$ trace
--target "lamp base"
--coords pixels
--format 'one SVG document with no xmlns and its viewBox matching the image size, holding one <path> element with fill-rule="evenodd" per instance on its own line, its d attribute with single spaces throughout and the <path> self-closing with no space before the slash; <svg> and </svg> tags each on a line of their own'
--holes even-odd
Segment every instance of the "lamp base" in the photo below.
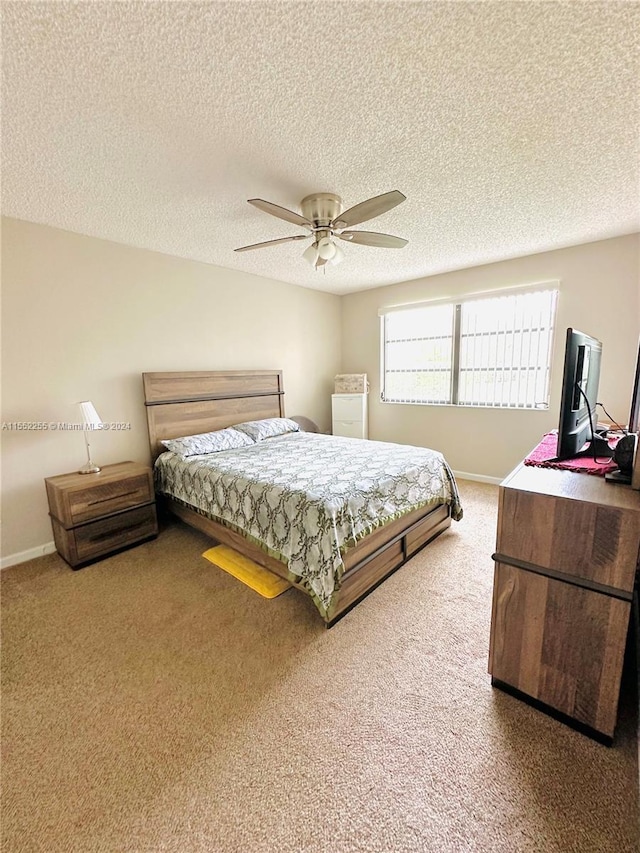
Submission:
<svg viewBox="0 0 640 853">
<path fill-rule="evenodd" d="M 95 465 L 91 464 L 87 464 L 82 468 L 78 470 L 78 474 L 89 474 L 101 472 L 101 468 Z"/>
</svg>

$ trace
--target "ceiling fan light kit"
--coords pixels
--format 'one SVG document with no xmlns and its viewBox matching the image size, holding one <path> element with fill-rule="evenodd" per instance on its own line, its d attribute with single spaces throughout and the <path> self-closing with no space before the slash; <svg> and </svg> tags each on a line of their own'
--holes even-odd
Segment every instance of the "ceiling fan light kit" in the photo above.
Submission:
<svg viewBox="0 0 640 853">
<path fill-rule="evenodd" d="M 248 199 L 249 203 L 261 210 L 279 218 L 307 229 L 310 233 L 291 236 L 249 245 L 235 249 L 236 253 L 298 240 L 311 238 L 312 242 L 303 253 L 303 258 L 316 268 L 327 265 L 336 265 L 344 259 L 344 253 L 337 243 L 336 239 L 368 246 L 387 248 L 403 248 L 408 240 L 391 235 L 367 231 L 348 231 L 344 230 L 380 215 L 404 201 L 406 197 L 398 189 L 366 200 L 342 212 L 342 198 L 332 193 L 314 193 L 303 198 L 300 204 L 300 214 L 262 199 Z"/>
</svg>

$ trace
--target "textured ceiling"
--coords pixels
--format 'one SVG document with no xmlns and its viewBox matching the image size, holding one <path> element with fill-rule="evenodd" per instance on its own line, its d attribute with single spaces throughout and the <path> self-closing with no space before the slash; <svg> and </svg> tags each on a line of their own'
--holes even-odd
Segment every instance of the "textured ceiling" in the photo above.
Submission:
<svg viewBox="0 0 640 853">
<path fill-rule="evenodd" d="M 639 87 L 640 4 L 624 2 L 314 2 L 128 2 L 32 3 L 2 2 L 3 74 L 3 211 L 6 215 L 335 293 L 343 293 L 640 230 L 639 191 L 640 133 Z M 394 188 L 403 191 L 408 201 L 362 227 L 408 238 L 408 247 L 397 250 L 342 244 L 347 257 L 341 265 L 314 272 L 301 257 L 306 241 L 238 254 L 234 247 L 304 232 L 245 203 L 254 196 L 297 210 L 302 197 L 317 190 L 338 193 L 347 207 Z"/>
</svg>

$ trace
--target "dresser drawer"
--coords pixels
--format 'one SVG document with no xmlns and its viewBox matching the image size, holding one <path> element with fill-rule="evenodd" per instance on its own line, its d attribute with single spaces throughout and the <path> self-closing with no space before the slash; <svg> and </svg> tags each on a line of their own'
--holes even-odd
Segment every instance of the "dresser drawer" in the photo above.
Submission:
<svg viewBox="0 0 640 853">
<path fill-rule="evenodd" d="M 332 415 L 335 420 L 344 421 L 362 421 L 365 409 L 365 399 L 364 395 L 333 395 L 332 400 Z"/>
<path fill-rule="evenodd" d="M 363 424 L 361 420 L 333 420 L 332 425 L 332 429 L 333 435 L 337 436 L 357 438 L 361 439 L 365 437 L 364 428 Z"/>
<path fill-rule="evenodd" d="M 133 476 L 99 484 L 93 484 L 85 489 L 73 490 L 69 495 L 69 508 L 72 524 L 77 524 L 124 510 L 153 500 L 153 494 L 148 474 L 139 474 Z"/>
<path fill-rule="evenodd" d="M 640 528 L 637 511 L 528 492 L 507 489 L 501 489 L 500 523 L 497 540 L 497 553 L 507 560 L 513 559 L 571 576 L 629 592 L 633 591 L 637 559 L 640 549 Z M 628 554 L 637 555 L 630 561 Z"/>
<path fill-rule="evenodd" d="M 609 737 L 613 736 L 616 721 L 620 682 L 631 603 L 521 569 L 496 563 L 495 570 L 489 668 L 492 677 Z"/>
</svg>

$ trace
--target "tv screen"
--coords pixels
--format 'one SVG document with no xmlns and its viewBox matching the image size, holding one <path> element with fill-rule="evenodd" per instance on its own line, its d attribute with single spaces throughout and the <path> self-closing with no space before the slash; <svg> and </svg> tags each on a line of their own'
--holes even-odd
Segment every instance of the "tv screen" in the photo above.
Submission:
<svg viewBox="0 0 640 853">
<path fill-rule="evenodd" d="M 602 346 L 600 341 L 584 333 L 568 327 L 566 339 L 557 451 L 558 460 L 574 458 L 580 455 L 596 455 L 611 456 L 605 441 L 594 441 L 597 420 L 596 415 Z M 592 444 L 586 448 L 587 442 Z"/>
</svg>

